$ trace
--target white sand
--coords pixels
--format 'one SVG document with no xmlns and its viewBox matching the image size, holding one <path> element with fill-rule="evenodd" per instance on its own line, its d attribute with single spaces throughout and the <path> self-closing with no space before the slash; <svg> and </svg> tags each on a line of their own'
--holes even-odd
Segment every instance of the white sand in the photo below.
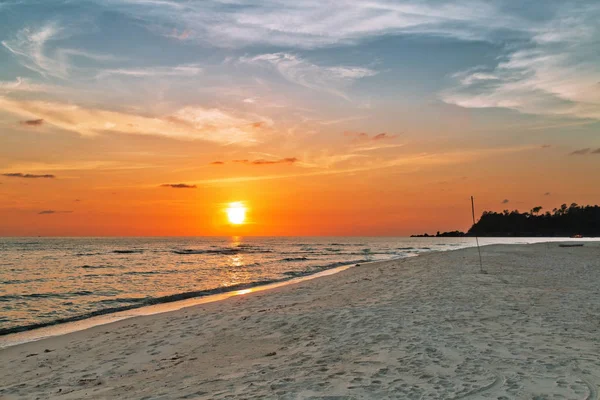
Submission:
<svg viewBox="0 0 600 400">
<path fill-rule="evenodd" d="M 587 243 L 582 248 L 561 248 L 555 244 L 489 246 L 482 249 L 487 275 L 478 273 L 476 249 L 428 254 L 415 258 L 364 265 L 328 277 L 164 314 L 130 319 L 84 331 L 0 350 L 0 398 L 80 399 L 289 398 L 523 399 L 597 399 L 600 380 L 600 243 Z"/>
</svg>

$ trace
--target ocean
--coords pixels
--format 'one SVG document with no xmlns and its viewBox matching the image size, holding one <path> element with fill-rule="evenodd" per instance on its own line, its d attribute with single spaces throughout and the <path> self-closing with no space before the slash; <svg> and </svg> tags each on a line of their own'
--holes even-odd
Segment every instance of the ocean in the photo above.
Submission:
<svg viewBox="0 0 600 400">
<path fill-rule="evenodd" d="M 339 266 L 364 262 L 414 256 L 431 251 L 443 251 L 474 246 L 475 238 L 340 237 L 214 237 L 172 238 L 0 238 L 0 335 L 140 307 L 247 288 L 263 284 L 282 281 L 315 273 Z M 561 240 L 556 238 L 480 238 L 481 244 L 506 243 L 528 243 Z"/>
</svg>

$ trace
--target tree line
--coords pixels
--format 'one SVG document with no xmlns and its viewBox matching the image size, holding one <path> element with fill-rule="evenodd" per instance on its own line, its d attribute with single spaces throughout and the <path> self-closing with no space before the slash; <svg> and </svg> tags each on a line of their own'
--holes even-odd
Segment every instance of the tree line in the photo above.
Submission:
<svg viewBox="0 0 600 400">
<path fill-rule="evenodd" d="M 512 211 L 506 210 L 502 212 L 485 211 L 480 218 L 467 233 L 468 236 L 541 236 L 545 237 L 552 236 L 572 236 L 576 235 L 589 236 L 600 236 L 600 206 L 580 206 L 573 202 L 570 206 L 562 204 L 559 208 L 555 208 L 551 211 L 542 212 L 543 206 L 533 207 L 529 212 L 522 213 L 517 210 Z"/>
</svg>

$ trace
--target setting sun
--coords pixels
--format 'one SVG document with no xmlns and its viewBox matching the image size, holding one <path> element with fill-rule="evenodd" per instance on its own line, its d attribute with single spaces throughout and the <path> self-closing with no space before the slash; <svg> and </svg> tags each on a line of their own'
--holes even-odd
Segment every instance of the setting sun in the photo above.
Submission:
<svg viewBox="0 0 600 400">
<path fill-rule="evenodd" d="M 247 209 L 242 202 L 231 202 L 226 210 L 227 216 L 230 223 L 236 225 L 243 224 L 246 218 L 246 213 Z"/>
</svg>

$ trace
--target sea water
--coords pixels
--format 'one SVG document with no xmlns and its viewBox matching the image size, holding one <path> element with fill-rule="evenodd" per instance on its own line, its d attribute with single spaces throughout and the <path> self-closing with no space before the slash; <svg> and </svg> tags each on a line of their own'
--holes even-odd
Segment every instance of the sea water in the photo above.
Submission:
<svg viewBox="0 0 600 400">
<path fill-rule="evenodd" d="M 245 288 L 307 275 L 343 265 L 371 261 L 408 257 L 432 251 L 442 251 L 474 246 L 475 238 L 336 237 L 194 237 L 190 238 L 0 238 L 0 335 L 22 330 L 150 305 Z M 504 243 L 528 243 L 561 239 L 527 238 L 485 238 L 481 244 Z"/>
</svg>

